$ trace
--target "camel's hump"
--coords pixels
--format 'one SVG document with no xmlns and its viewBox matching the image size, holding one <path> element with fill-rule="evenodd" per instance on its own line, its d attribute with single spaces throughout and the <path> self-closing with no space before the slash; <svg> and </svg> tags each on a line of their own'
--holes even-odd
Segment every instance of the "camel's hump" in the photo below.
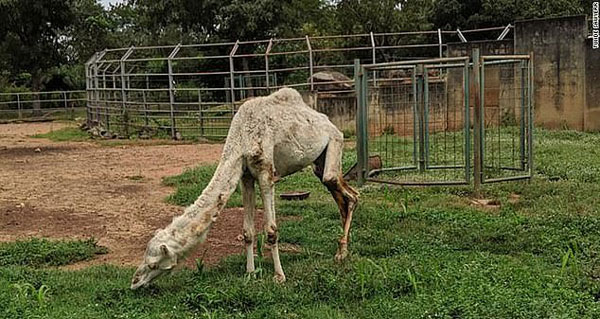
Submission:
<svg viewBox="0 0 600 319">
<path fill-rule="evenodd" d="M 294 101 L 303 102 L 302 96 L 300 94 L 297 90 L 290 88 L 282 88 L 268 96 L 274 99 L 279 100 L 283 102 L 292 102 Z"/>
</svg>

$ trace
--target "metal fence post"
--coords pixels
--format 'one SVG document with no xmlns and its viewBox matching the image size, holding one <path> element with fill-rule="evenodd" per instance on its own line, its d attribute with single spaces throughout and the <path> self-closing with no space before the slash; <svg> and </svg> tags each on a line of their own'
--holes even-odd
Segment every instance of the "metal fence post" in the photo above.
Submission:
<svg viewBox="0 0 600 319">
<path fill-rule="evenodd" d="M 356 97 L 356 157 L 358 173 L 356 177 L 358 186 L 364 186 L 368 171 L 367 129 L 366 98 L 365 73 L 363 68 L 361 68 L 360 61 L 359 59 L 354 59 L 354 85 Z"/>
<path fill-rule="evenodd" d="M 310 87 L 311 91 L 314 91 L 314 87 L 313 70 L 313 54 L 311 44 L 308 35 L 305 36 L 308 51 L 309 53 L 309 67 L 310 83 Z"/>
<path fill-rule="evenodd" d="M 438 31 L 438 37 L 439 53 L 439 57 L 442 58 L 443 56 L 443 45 L 441 29 L 438 28 L 437 33 Z"/>
<path fill-rule="evenodd" d="M 519 67 L 520 71 L 520 95 L 520 136 L 520 164 L 521 170 L 525 170 L 527 162 L 526 161 L 525 147 L 526 141 L 526 128 L 527 118 L 526 112 L 528 106 L 525 104 L 526 100 L 526 91 L 528 87 L 529 83 L 529 79 L 528 74 L 529 73 L 528 62 L 527 60 L 522 60 Z"/>
<path fill-rule="evenodd" d="M 239 40 L 237 40 L 234 45 L 229 55 L 230 77 L 230 90 L 231 100 L 230 98 L 232 110 L 231 108 L 232 115 L 232 117 L 235 111 L 235 82 L 234 75 L 235 77 L 234 64 L 233 57 L 235 54 L 239 46 Z"/>
<path fill-rule="evenodd" d="M 372 50 L 372 64 L 376 64 L 376 45 L 373 32 L 370 32 L 370 38 Z M 373 79 L 373 85 L 376 86 L 377 86 L 377 82 L 376 71 L 373 71 L 372 75 Z"/>
<path fill-rule="evenodd" d="M 149 91 L 149 79 L 147 75 L 145 77 L 145 90 L 142 90 L 143 103 L 144 107 L 144 122 L 146 127 L 148 127 L 149 126 L 148 111 L 147 99 L 146 92 Z"/>
<path fill-rule="evenodd" d="M 272 48 L 273 43 L 273 39 L 271 38 L 269 41 L 267 48 L 265 52 L 265 64 L 266 84 L 267 90 L 270 94 L 270 88 L 269 69 L 269 54 Z"/>
<path fill-rule="evenodd" d="M 205 134 L 204 127 L 204 118 L 203 111 L 201 94 L 201 90 L 199 88 L 198 91 L 198 96 L 199 112 L 199 116 L 200 126 L 201 136 L 205 137 L 204 136 Z"/>
<path fill-rule="evenodd" d="M 178 44 L 173 50 L 167 59 L 168 65 L 168 70 L 169 92 L 170 118 L 171 124 L 171 136 L 173 139 L 177 139 L 176 124 L 174 110 L 175 99 L 174 90 L 175 90 L 172 66 L 172 59 L 178 52 L 182 44 Z"/>
<path fill-rule="evenodd" d="M 63 101 L 65 110 L 65 116 L 68 112 L 69 114 L 68 110 L 68 106 L 66 92 L 63 91 L 62 93 L 63 97 Z M 71 119 L 73 118 L 73 114 L 71 113 L 69 118 Z"/>
<path fill-rule="evenodd" d="M 530 178 L 533 177 L 534 162 L 533 153 L 533 137 L 535 104 L 534 93 L 534 75 L 534 53 L 532 50 L 529 54 L 529 88 L 528 92 L 529 96 L 528 115 L 528 132 L 529 130 L 528 139 L 528 148 L 529 174 Z"/>
<path fill-rule="evenodd" d="M 16 94 L 17 98 L 18 115 L 19 120 L 20 119 L 22 118 L 22 108 L 20 98 L 20 94 L 18 93 Z"/>
<path fill-rule="evenodd" d="M 426 99 L 424 92 L 425 91 L 424 84 L 424 65 L 420 63 L 417 67 L 417 93 L 418 95 L 416 107 L 417 107 L 419 135 L 418 136 L 419 141 L 418 142 L 419 163 L 418 164 L 419 172 L 423 173 L 426 168 L 426 137 L 425 135 L 427 123 L 425 107 Z"/>
<path fill-rule="evenodd" d="M 481 106 L 480 96 L 482 92 L 480 68 L 480 54 L 479 49 L 475 48 L 472 52 L 473 70 L 474 77 L 473 75 L 474 90 L 473 94 L 474 100 L 473 106 L 474 112 L 474 121 L 473 119 L 474 127 L 474 188 L 475 196 L 480 196 L 480 191 L 482 180 L 482 147 Z"/>
<path fill-rule="evenodd" d="M 124 128 L 125 134 L 128 138 L 129 134 L 128 116 L 127 111 L 127 102 L 125 76 L 125 62 L 133 51 L 134 47 L 130 47 L 126 53 L 121 57 L 120 61 L 120 67 L 121 91 L 122 117 Z M 96 75 L 96 81 L 97 79 L 97 73 Z M 98 85 L 96 82 L 96 88 Z"/>
</svg>

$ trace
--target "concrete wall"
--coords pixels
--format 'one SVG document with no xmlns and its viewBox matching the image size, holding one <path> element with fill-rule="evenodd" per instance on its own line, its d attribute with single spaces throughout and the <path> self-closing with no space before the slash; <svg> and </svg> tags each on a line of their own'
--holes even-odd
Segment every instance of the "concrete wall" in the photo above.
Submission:
<svg viewBox="0 0 600 319">
<path fill-rule="evenodd" d="M 586 104 L 584 118 L 584 127 L 586 131 L 600 131 L 600 49 L 592 49 L 592 39 L 587 39 L 585 47 L 585 58 L 586 62 L 585 69 L 585 74 L 586 80 L 585 84 L 586 92 Z"/>
<path fill-rule="evenodd" d="M 447 56 L 449 57 L 470 56 L 473 49 L 478 48 L 480 49 L 480 55 L 502 55 L 513 54 L 514 50 L 514 44 L 513 40 L 504 40 L 498 41 L 492 40 L 490 41 L 476 41 L 464 43 L 448 43 L 447 50 Z"/>
<path fill-rule="evenodd" d="M 515 22 L 515 53 L 520 54 L 534 53 L 534 86 L 535 124 L 550 128 L 565 128 L 581 130 L 585 129 L 584 117 L 585 93 L 585 63 L 587 28 L 585 16 L 573 16 L 557 18 L 522 21 Z"/>
</svg>

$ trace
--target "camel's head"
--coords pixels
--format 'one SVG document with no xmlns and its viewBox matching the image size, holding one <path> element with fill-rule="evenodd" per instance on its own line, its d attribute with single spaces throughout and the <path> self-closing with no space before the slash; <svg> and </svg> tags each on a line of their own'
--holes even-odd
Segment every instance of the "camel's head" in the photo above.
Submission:
<svg viewBox="0 0 600 319">
<path fill-rule="evenodd" d="M 137 269 L 132 279 L 131 288 L 135 290 L 140 287 L 148 285 L 153 280 L 160 275 L 164 273 L 169 272 L 177 265 L 177 255 L 169 247 L 166 241 L 160 236 L 162 231 L 157 231 L 157 234 L 149 242 L 145 252 L 144 260 Z"/>
</svg>

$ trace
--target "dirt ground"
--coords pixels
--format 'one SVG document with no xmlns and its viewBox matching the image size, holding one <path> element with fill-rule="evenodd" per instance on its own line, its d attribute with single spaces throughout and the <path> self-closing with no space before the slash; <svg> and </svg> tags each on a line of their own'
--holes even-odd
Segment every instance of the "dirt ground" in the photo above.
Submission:
<svg viewBox="0 0 600 319">
<path fill-rule="evenodd" d="M 103 263 L 132 266 L 140 262 L 147 242 L 157 228 L 165 227 L 173 217 L 182 213 L 183 208 L 165 203 L 164 199 L 175 189 L 161 185 L 161 179 L 166 176 L 175 175 L 200 164 L 219 161 L 222 146 L 217 144 L 183 145 L 151 145 L 103 146 L 90 142 L 54 142 L 29 136 L 62 128 L 70 124 L 49 122 L 49 123 L 8 124 L 0 125 L 0 241 L 11 241 L 29 237 L 62 238 L 96 238 L 99 244 L 108 248 L 108 253 L 70 267 L 77 268 Z M 243 214 L 242 209 L 228 209 L 220 215 L 220 219 L 214 225 L 207 240 L 188 261 L 188 265 L 193 265 L 194 257 L 203 256 L 206 264 L 213 265 L 226 255 L 243 253 L 243 243 L 237 238 L 241 233 Z M 263 215 L 257 213 L 257 227 Z"/>
</svg>

